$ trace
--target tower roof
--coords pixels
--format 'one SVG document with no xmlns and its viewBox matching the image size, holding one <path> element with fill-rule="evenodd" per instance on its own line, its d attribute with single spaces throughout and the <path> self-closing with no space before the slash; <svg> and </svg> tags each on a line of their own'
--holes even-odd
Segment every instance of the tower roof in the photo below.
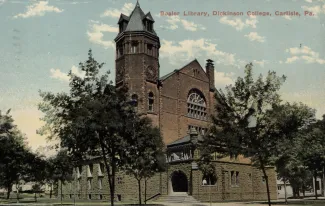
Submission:
<svg viewBox="0 0 325 206">
<path fill-rule="evenodd" d="M 128 22 L 127 26 L 125 30 L 126 31 L 147 31 L 145 27 L 144 22 L 143 20 L 145 19 L 149 21 L 154 22 L 154 20 L 152 16 L 149 11 L 146 15 L 143 11 L 140 6 L 139 2 L 137 0 L 137 2 L 134 9 L 129 16 L 127 16 L 123 14 L 120 15 L 120 18 L 118 22 L 119 24 L 121 21 L 125 21 Z M 154 30 L 153 29 L 152 33 L 156 34 Z"/>
</svg>

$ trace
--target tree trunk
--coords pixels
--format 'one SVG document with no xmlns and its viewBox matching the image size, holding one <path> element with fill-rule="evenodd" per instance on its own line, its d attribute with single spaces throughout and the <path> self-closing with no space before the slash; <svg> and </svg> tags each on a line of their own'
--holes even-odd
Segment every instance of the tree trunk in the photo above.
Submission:
<svg viewBox="0 0 325 206">
<path fill-rule="evenodd" d="M 315 187 L 314 188 L 315 192 L 315 196 L 316 200 L 318 199 L 317 192 L 317 174 L 315 170 L 314 175 L 314 181 Z"/>
<path fill-rule="evenodd" d="M 144 194 L 145 192 L 145 200 L 144 201 L 146 206 L 147 198 L 147 180 L 145 177 L 145 186 L 144 190 L 145 188 Z"/>
<path fill-rule="evenodd" d="M 113 157 L 112 159 L 111 165 L 112 169 L 112 176 L 110 173 L 110 168 L 107 162 L 107 158 L 105 150 L 105 144 L 104 144 L 102 139 L 100 135 L 96 132 L 97 137 L 99 138 L 102 154 L 104 160 L 105 168 L 106 166 L 106 171 L 108 176 L 108 180 L 110 189 L 110 198 L 111 206 L 114 206 L 114 202 L 115 184 L 115 166 L 116 168 L 115 162 Z M 112 152 L 114 158 L 115 156 L 113 150 Z"/>
<path fill-rule="evenodd" d="M 17 203 L 19 203 L 19 190 L 20 186 L 19 183 L 16 183 L 17 197 Z"/>
<path fill-rule="evenodd" d="M 323 182 L 322 187 L 323 195 L 325 198 L 325 168 L 323 165 L 323 179 L 322 184 Z"/>
<path fill-rule="evenodd" d="M 138 185 L 139 199 L 139 205 L 142 205 L 141 198 L 141 179 L 138 179 Z"/>
<path fill-rule="evenodd" d="M 36 192 L 35 190 L 34 197 L 36 203 L 37 201 L 37 199 Z"/>
<path fill-rule="evenodd" d="M 60 181 L 61 185 L 60 183 L 61 190 L 60 188 L 61 192 L 60 190 L 61 196 L 60 194 L 61 198 L 61 206 L 62 204 L 62 200 L 63 198 L 62 193 L 63 195 L 62 186 L 62 180 Z"/>
<path fill-rule="evenodd" d="M 11 198 L 10 197 L 10 195 L 12 188 L 12 186 L 9 186 L 7 189 L 7 199 Z"/>
<path fill-rule="evenodd" d="M 288 204 L 287 199 L 287 193 L 286 182 L 286 178 L 284 177 L 283 181 L 284 179 L 284 185 L 285 199 L 285 204 Z"/>
<path fill-rule="evenodd" d="M 51 184 L 50 189 L 50 200 L 52 197 L 52 188 L 53 184 Z"/>
<path fill-rule="evenodd" d="M 264 163 L 261 157 L 259 157 L 262 171 L 263 171 L 264 176 L 266 183 L 267 194 L 268 200 L 268 205 L 271 206 L 270 193 L 269 188 L 268 177 L 266 173 Z"/>
</svg>

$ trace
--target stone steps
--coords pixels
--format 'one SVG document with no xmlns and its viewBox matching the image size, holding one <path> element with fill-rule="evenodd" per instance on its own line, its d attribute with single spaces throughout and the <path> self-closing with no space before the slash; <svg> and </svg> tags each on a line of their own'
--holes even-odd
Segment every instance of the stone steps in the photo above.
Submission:
<svg viewBox="0 0 325 206">
<path fill-rule="evenodd" d="M 163 195 L 161 196 L 157 199 L 155 200 L 158 202 L 175 203 L 200 203 L 195 198 L 186 194 L 175 194 L 171 195 Z"/>
</svg>

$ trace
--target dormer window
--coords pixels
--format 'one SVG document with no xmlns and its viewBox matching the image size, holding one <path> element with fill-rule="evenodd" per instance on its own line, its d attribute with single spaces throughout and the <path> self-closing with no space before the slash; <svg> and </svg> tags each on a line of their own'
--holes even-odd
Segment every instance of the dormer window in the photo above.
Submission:
<svg viewBox="0 0 325 206">
<path fill-rule="evenodd" d="M 146 19 L 144 22 L 146 30 L 150 32 L 154 31 L 153 30 L 153 22 L 151 21 Z"/>
<path fill-rule="evenodd" d="M 131 53 L 133 54 L 138 52 L 138 43 L 137 42 L 133 42 L 131 45 Z"/>
<path fill-rule="evenodd" d="M 148 31 L 152 32 L 153 30 L 153 23 L 152 22 L 148 22 Z"/>
</svg>

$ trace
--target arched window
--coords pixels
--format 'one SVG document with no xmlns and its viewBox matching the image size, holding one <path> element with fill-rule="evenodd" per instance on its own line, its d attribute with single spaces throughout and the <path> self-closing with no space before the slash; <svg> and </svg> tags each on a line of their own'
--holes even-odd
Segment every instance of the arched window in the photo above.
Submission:
<svg viewBox="0 0 325 206">
<path fill-rule="evenodd" d="M 200 92 L 196 90 L 192 90 L 189 94 L 187 101 L 188 107 L 188 116 L 194 118 L 202 120 L 206 120 L 207 118 L 206 103 L 203 96 Z"/>
<path fill-rule="evenodd" d="M 148 97 L 148 110 L 152 112 L 154 111 L 154 94 L 151 92 L 149 92 Z"/>
</svg>

